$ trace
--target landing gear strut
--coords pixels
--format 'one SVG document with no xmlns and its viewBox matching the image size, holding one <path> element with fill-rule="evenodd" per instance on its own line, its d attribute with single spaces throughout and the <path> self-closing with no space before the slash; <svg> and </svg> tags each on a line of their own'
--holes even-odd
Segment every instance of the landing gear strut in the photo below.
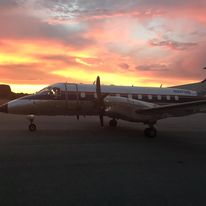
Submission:
<svg viewBox="0 0 206 206">
<path fill-rule="evenodd" d="M 109 121 L 109 126 L 115 128 L 117 126 L 117 122 L 116 119 L 113 119 Z"/>
<path fill-rule="evenodd" d="M 157 133 L 157 132 L 156 128 L 152 125 L 149 126 L 149 127 L 144 130 L 144 135 L 149 138 L 153 138 L 156 137 Z"/>
<path fill-rule="evenodd" d="M 30 115 L 29 114 L 28 119 L 30 122 L 29 126 L 28 127 L 29 131 L 32 132 L 36 131 L 37 127 L 36 126 L 33 122 L 34 122 L 35 116 L 34 115 Z"/>
</svg>

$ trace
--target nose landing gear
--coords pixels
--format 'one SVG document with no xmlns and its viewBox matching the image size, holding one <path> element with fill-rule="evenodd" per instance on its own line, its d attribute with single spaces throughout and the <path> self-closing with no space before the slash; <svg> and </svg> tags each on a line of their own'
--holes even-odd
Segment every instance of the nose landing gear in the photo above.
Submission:
<svg viewBox="0 0 206 206">
<path fill-rule="evenodd" d="M 155 127 L 153 126 L 158 122 L 156 121 L 147 121 L 149 122 L 145 122 L 143 123 L 149 126 L 149 127 L 144 130 L 144 135 L 149 138 L 155 138 L 157 135 L 157 131 Z"/>
<path fill-rule="evenodd" d="M 37 129 L 35 124 L 30 124 L 29 127 L 28 127 L 30 132 L 33 132 L 37 130 L 35 129 Z"/>
<path fill-rule="evenodd" d="M 35 116 L 34 115 L 30 115 L 26 118 L 30 121 L 30 123 L 28 127 L 29 131 L 32 132 L 36 131 L 37 127 L 36 126 L 33 122 L 34 122 Z"/>
<path fill-rule="evenodd" d="M 149 138 L 155 138 L 157 136 L 157 132 L 156 128 L 152 125 L 149 126 L 149 127 L 144 130 L 144 135 Z"/>
</svg>

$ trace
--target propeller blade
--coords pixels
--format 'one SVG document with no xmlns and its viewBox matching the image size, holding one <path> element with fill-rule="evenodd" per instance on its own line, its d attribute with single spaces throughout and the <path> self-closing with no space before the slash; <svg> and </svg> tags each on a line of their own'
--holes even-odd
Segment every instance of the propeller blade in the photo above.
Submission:
<svg viewBox="0 0 206 206">
<path fill-rule="evenodd" d="M 104 97 L 102 96 L 101 89 L 100 77 L 98 76 L 97 75 L 96 84 L 96 88 L 97 100 L 98 110 L 100 121 L 101 126 L 103 127 L 104 125 Z"/>
<path fill-rule="evenodd" d="M 100 78 L 101 77 L 97 76 L 96 83 L 96 89 L 97 97 L 100 98 L 101 98 L 101 87 Z"/>
</svg>

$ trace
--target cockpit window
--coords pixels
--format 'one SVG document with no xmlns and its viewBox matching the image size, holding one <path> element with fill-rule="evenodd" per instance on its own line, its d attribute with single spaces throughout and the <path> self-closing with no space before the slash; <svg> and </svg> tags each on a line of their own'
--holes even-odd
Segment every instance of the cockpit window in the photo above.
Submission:
<svg viewBox="0 0 206 206">
<path fill-rule="evenodd" d="M 53 95 L 55 97 L 59 97 L 61 93 L 60 92 L 60 88 L 54 87 L 55 88 L 50 88 L 50 90 L 49 95 Z"/>
<path fill-rule="evenodd" d="M 49 89 L 51 88 L 47 87 L 43 89 L 36 93 L 39 94 L 49 94 L 47 93 L 51 90 Z"/>
<path fill-rule="evenodd" d="M 52 96 L 56 98 L 60 96 L 61 94 L 60 88 L 54 87 L 47 87 L 43 89 L 36 93 L 42 95 L 47 95 Z"/>
</svg>

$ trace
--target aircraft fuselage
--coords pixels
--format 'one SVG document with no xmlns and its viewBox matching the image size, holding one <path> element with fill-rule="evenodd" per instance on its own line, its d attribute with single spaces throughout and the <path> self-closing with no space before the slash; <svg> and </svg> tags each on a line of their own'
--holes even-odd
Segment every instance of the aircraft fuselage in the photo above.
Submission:
<svg viewBox="0 0 206 206">
<path fill-rule="evenodd" d="M 8 113 L 16 114 L 35 115 L 97 115 L 98 113 L 97 109 L 96 94 L 95 85 L 77 84 L 59 83 L 50 86 L 35 94 L 30 95 L 22 98 L 17 99 L 8 103 Z M 198 96 L 195 91 L 179 89 L 165 88 L 136 87 L 120 86 L 106 86 L 102 85 L 102 94 L 105 96 L 117 96 L 147 102 L 153 104 L 159 104 L 157 105 L 197 101 L 205 98 L 201 96 Z"/>
</svg>

